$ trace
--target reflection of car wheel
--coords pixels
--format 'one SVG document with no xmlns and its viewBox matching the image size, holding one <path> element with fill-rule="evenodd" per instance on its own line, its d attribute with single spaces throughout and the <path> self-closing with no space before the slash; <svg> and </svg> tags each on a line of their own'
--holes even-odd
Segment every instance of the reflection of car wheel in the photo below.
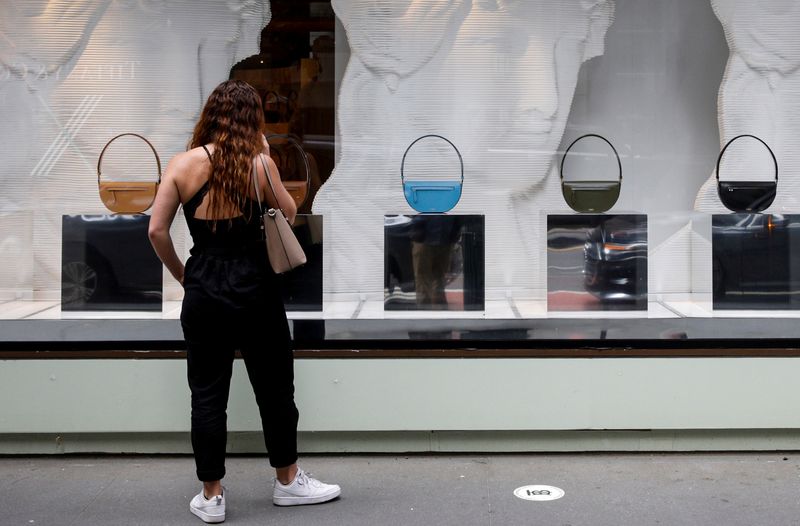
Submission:
<svg viewBox="0 0 800 526">
<path fill-rule="evenodd" d="M 88 265 L 82 262 L 71 262 L 66 264 L 62 268 L 62 303 L 67 304 L 81 302 L 85 302 L 93 295 L 97 288 L 97 273 Z"/>
</svg>

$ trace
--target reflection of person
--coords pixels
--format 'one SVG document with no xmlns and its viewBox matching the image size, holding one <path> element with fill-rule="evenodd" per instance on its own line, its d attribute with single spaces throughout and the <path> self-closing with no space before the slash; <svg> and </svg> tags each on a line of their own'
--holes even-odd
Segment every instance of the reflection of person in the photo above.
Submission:
<svg viewBox="0 0 800 526">
<path fill-rule="evenodd" d="M 176 155 L 167 167 L 150 221 L 150 236 L 157 254 L 185 290 L 181 319 L 188 352 L 188 375 L 192 396 L 192 442 L 198 475 L 205 489 L 191 501 L 190 510 L 207 522 L 221 522 L 225 517 L 225 496 L 220 482 L 225 473 L 226 411 L 235 349 L 240 348 L 258 404 L 270 463 L 277 471 L 272 502 L 278 505 L 310 504 L 330 500 L 339 495 L 339 486 L 322 484 L 298 469 L 296 436 L 298 412 L 294 402 L 293 361 L 289 329 L 276 276 L 268 266 L 256 200 L 265 195 L 264 206 L 283 209 L 291 223 L 296 213 L 294 202 L 281 183 L 275 162 L 260 153 L 267 145 L 262 135 L 265 125 L 257 91 L 242 81 L 229 80 L 213 90 L 195 128 L 188 152 Z M 181 203 L 194 244 L 185 269 L 174 250 L 169 229 Z M 258 188 L 251 171 L 254 163 L 258 168 Z M 268 162 L 271 173 L 257 159 Z M 271 348 L 265 349 L 263 343 L 267 337 Z M 277 193 L 273 195 L 267 177 Z"/>
<path fill-rule="evenodd" d="M 252 0 L 200 3 L 189 0 L 148 1 L 142 0 L 28 0 L 0 3 L 0 93 L 3 121 L 0 138 L 8 155 L 0 169 L 5 191 L 0 198 L 0 213 L 21 210 L 29 224 L 13 230 L 31 233 L 34 262 L 21 262 L 20 267 L 33 269 L 32 286 L 38 291 L 57 291 L 60 272 L 59 241 L 61 213 L 106 213 L 99 200 L 93 170 L 99 151 L 108 139 L 120 132 L 135 132 L 149 137 L 163 157 L 184 150 L 183 140 L 196 119 L 205 96 L 228 75 L 231 64 L 257 50 L 259 34 L 269 16 L 268 3 Z M 134 180 L 152 176 L 146 149 L 132 151 L 124 167 L 111 151 L 108 173 Z M 0 283 L 6 271 L 0 268 Z"/>
<path fill-rule="evenodd" d="M 800 133 L 800 123 L 796 117 L 800 104 L 800 34 L 796 31 L 800 20 L 800 4 L 792 0 L 712 0 L 711 4 L 723 27 L 730 51 L 728 62 L 719 92 L 718 107 L 721 146 L 740 134 L 753 134 L 764 140 L 775 153 L 780 169 L 777 196 L 768 211 L 783 212 L 797 212 L 800 189 L 800 154 L 795 146 L 796 139 Z M 767 180 L 773 176 L 773 165 L 768 153 L 754 140 L 735 142 L 729 150 L 738 150 L 743 154 L 736 162 L 723 165 L 725 172 L 720 176 L 731 179 Z M 717 196 L 716 179 L 712 174 L 698 194 L 695 204 L 696 209 L 708 212 L 727 212 Z"/>
<path fill-rule="evenodd" d="M 412 217 L 411 237 L 416 299 L 417 305 L 422 308 L 447 309 L 448 305 L 445 293 L 446 275 L 450 268 L 451 258 L 455 243 L 460 232 L 459 225 L 456 216 L 440 215 L 422 215 Z"/>
<path fill-rule="evenodd" d="M 539 212 L 542 208 L 564 208 L 559 201 L 558 179 L 549 174 L 567 118 L 581 62 L 602 53 L 604 36 L 613 16 L 612 0 L 527 2 L 519 0 L 499 0 L 440 2 L 434 0 L 376 1 L 333 0 L 334 8 L 346 29 L 352 54 L 340 90 L 338 113 L 342 155 L 333 174 L 317 195 L 313 211 L 326 215 L 326 286 L 330 292 L 369 292 L 381 290 L 381 215 L 407 211 L 399 180 L 400 159 L 407 145 L 424 133 L 438 133 L 450 139 L 462 153 L 465 167 L 463 195 L 453 213 L 486 213 L 487 286 L 491 288 L 544 287 L 544 269 L 539 266 L 545 231 Z"/>
</svg>

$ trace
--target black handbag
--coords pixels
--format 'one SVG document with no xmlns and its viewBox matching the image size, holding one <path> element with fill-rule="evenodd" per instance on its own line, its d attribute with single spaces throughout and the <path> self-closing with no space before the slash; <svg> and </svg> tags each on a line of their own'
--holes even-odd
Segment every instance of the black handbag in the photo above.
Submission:
<svg viewBox="0 0 800 526">
<path fill-rule="evenodd" d="M 763 140 L 753 135 L 743 134 L 735 137 L 728 142 L 719 154 L 716 165 L 717 190 L 720 200 L 725 207 L 734 212 L 744 212 L 755 213 L 765 211 L 773 202 L 777 194 L 778 171 L 778 163 L 773 151 Z M 722 157 L 730 145 L 738 139 L 748 137 L 758 141 L 766 147 L 772 158 L 775 170 L 774 180 L 770 181 L 721 181 L 719 176 Z"/>
<path fill-rule="evenodd" d="M 596 134 L 585 134 L 572 142 L 563 155 L 560 166 L 560 173 L 562 192 L 564 199 L 570 207 L 577 212 L 584 212 L 601 213 L 611 209 L 618 199 L 621 187 L 622 177 L 622 170 L 621 161 L 616 149 L 606 138 Z M 619 171 L 619 179 L 614 181 L 594 180 L 585 180 L 565 181 L 564 176 L 564 162 L 571 148 L 580 140 L 591 137 L 599 138 L 610 146 L 617 160 Z"/>
</svg>

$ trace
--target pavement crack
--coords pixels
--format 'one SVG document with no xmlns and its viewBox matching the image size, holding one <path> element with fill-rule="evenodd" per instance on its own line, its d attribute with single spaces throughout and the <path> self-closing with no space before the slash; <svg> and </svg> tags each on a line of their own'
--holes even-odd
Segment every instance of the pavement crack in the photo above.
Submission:
<svg viewBox="0 0 800 526">
<path fill-rule="evenodd" d="M 112 483 L 116 481 L 118 477 L 118 473 L 114 473 L 111 478 L 91 499 L 81 510 L 69 524 L 71 525 L 75 524 L 82 523 L 82 517 L 87 510 L 95 503 L 99 497 Z"/>
</svg>

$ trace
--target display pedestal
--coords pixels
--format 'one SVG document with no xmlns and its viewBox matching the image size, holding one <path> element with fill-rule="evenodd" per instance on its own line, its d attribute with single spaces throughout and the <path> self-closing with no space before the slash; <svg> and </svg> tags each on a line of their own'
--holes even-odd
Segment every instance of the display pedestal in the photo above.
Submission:
<svg viewBox="0 0 800 526">
<path fill-rule="evenodd" d="M 753 213 L 736 213 L 732 214 L 716 214 L 712 216 L 712 274 L 713 308 L 733 310 L 779 310 L 800 308 L 798 293 L 800 289 L 800 215 L 780 215 Z"/>
<path fill-rule="evenodd" d="M 384 310 L 440 310 L 461 311 L 484 310 L 485 220 L 483 215 L 420 214 L 416 215 L 387 215 L 384 219 Z"/>
<path fill-rule="evenodd" d="M 151 246 L 148 236 L 148 228 L 150 216 L 141 214 L 131 215 L 116 214 L 112 215 L 63 215 L 62 224 L 61 311 L 162 311 L 162 265 Z"/>
<path fill-rule="evenodd" d="M 287 311 L 322 311 L 323 303 L 323 215 L 298 214 L 293 225 L 293 230 L 307 257 L 307 263 L 281 276 L 282 288 L 284 303 Z"/>
<path fill-rule="evenodd" d="M 640 214 L 613 215 L 609 214 L 572 214 L 568 215 L 548 215 L 547 220 L 547 302 L 549 311 L 647 311 L 647 283 L 648 255 L 647 216 Z"/>
</svg>

